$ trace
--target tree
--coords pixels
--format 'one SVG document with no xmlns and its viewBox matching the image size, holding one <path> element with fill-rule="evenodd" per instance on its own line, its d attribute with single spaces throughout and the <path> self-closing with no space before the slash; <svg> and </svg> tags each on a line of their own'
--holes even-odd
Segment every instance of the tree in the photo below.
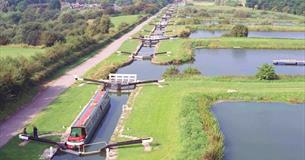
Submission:
<svg viewBox="0 0 305 160">
<path fill-rule="evenodd" d="M 21 38 L 24 44 L 25 43 L 26 43 L 30 45 L 38 45 L 40 43 L 39 39 L 40 41 L 40 36 L 42 28 L 40 23 L 33 23 L 29 22 L 31 23 L 24 24 L 20 30 Z"/>
<path fill-rule="evenodd" d="M 9 11 L 8 10 L 9 5 L 8 1 L 4 0 L 0 0 L 0 11 L 5 12 Z"/>
<path fill-rule="evenodd" d="M 183 30 L 179 33 L 179 37 L 186 38 L 190 36 L 191 32 L 189 29 L 185 29 L 187 30 Z"/>
<path fill-rule="evenodd" d="M 247 37 L 248 35 L 248 28 L 246 26 L 242 25 L 235 25 L 232 29 L 230 33 L 230 36 L 237 37 Z"/>
<path fill-rule="evenodd" d="M 55 42 L 65 41 L 63 40 L 65 40 L 64 36 L 58 33 L 52 32 L 48 32 L 50 31 L 42 33 L 41 37 L 40 40 L 41 38 L 41 43 L 42 43 L 46 46 L 48 47 L 53 46 Z"/>
<path fill-rule="evenodd" d="M 273 66 L 268 64 L 263 64 L 262 66 L 258 68 L 258 72 L 256 73 L 256 77 L 260 80 L 274 80 L 279 78 L 277 74 L 276 74 Z"/>
<path fill-rule="evenodd" d="M 5 45 L 9 43 L 10 43 L 10 41 L 7 35 L 5 35 L 1 33 L 0 34 L 0 45 Z"/>
<path fill-rule="evenodd" d="M 48 9 L 51 9 L 56 10 L 54 9 L 60 10 L 61 8 L 61 4 L 59 0 L 51 0 L 48 7 L 50 8 Z"/>
<path fill-rule="evenodd" d="M 75 19 L 72 13 L 65 13 L 63 14 L 62 14 L 61 18 L 61 22 L 64 23 L 71 23 L 75 22 Z"/>
<path fill-rule="evenodd" d="M 112 24 L 111 25 L 111 21 L 109 17 L 107 16 L 102 16 L 102 17 L 99 23 L 99 29 L 101 33 L 109 33 L 109 30 Z"/>
</svg>

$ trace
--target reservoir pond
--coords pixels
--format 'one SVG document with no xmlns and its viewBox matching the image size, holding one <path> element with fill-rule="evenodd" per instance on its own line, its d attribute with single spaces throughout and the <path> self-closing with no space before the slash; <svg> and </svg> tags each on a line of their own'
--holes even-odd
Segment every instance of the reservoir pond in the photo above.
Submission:
<svg viewBox="0 0 305 160">
<path fill-rule="evenodd" d="M 215 104 L 212 108 L 212 112 L 216 117 L 220 125 L 220 129 L 224 135 L 224 143 L 225 147 L 224 154 L 224 160 L 305 160 L 305 104 L 266 103 L 244 102 L 224 102 Z"/>
</svg>

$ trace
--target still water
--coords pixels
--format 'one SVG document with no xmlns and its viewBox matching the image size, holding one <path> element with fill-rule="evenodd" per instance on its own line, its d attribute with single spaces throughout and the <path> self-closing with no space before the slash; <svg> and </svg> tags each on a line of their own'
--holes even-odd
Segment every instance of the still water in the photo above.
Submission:
<svg viewBox="0 0 305 160">
<path fill-rule="evenodd" d="M 203 75 L 211 76 L 215 76 L 244 75 L 255 75 L 258 67 L 265 63 L 272 64 L 272 60 L 279 59 L 292 59 L 305 60 L 305 50 L 268 50 L 264 49 L 260 50 L 254 49 L 195 49 L 195 61 L 190 65 L 200 70 Z M 297 75 L 305 75 L 305 66 L 287 66 L 279 65 L 275 66 L 276 74 Z"/>
<path fill-rule="evenodd" d="M 225 102 L 216 104 L 212 107 L 212 111 L 216 117 L 220 125 L 221 130 L 224 135 L 224 141 L 225 147 L 224 156 L 224 160 L 305 160 L 305 104 L 297 104 L 271 103 L 238 102 Z"/>
<path fill-rule="evenodd" d="M 272 64 L 272 60 L 277 59 L 294 59 L 305 60 L 305 50 L 270 50 L 262 49 L 264 50 L 250 49 L 195 49 L 195 61 L 187 64 L 179 65 L 178 67 L 181 71 L 188 67 L 193 67 L 198 69 L 203 75 L 210 76 L 244 76 L 255 75 L 258 67 L 265 63 Z M 139 79 L 143 80 L 152 79 L 160 79 L 165 71 L 168 67 L 164 65 L 156 65 L 152 64 L 148 61 L 134 61 L 133 63 L 118 70 L 117 73 L 122 73 L 137 74 Z M 305 75 L 305 66 L 283 66 L 279 65 L 275 66 L 276 74 L 297 75 Z"/>
<path fill-rule="evenodd" d="M 274 31 L 270 32 L 256 31 L 250 31 L 248 35 L 248 37 L 266 38 L 283 38 L 300 39 L 305 39 L 305 32 L 278 32 Z M 221 37 L 227 31 L 216 30 L 216 31 L 198 30 L 199 31 L 192 32 L 189 38 L 206 38 L 217 37 Z"/>
</svg>

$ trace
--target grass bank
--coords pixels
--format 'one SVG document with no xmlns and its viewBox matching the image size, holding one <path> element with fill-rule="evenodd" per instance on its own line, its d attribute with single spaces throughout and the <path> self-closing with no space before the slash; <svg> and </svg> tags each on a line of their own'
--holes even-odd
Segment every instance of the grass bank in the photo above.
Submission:
<svg viewBox="0 0 305 160">
<path fill-rule="evenodd" d="M 124 134 L 139 137 L 143 137 L 150 136 L 154 138 L 154 146 L 152 152 L 144 152 L 142 146 L 126 148 L 119 150 L 119 159 L 125 160 L 138 159 L 145 159 L 149 160 L 162 159 L 206 159 L 208 160 L 221 159 L 223 152 L 223 139 L 216 120 L 212 115 L 210 111 L 211 104 L 219 100 L 265 101 L 290 102 L 305 102 L 304 86 L 305 82 L 298 78 L 281 78 L 284 80 L 272 81 L 259 81 L 252 78 L 242 77 L 235 78 L 229 77 L 205 78 L 200 76 L 189 78 L 178 78 L 167 80 L 167 84 L 162 88 L 154 86 L 145 86 L 134 102 L 132 112 L 125 124 L 125 130 Z M 228 93 L 228 89 L 236 89 L 237 93 Z"/>
<path fill-rule="evenodd" d="M 136 22 L 136 21 L 140 18 L 138 17 L 142 15 L 125 15 L 121 16 L 118 16 L 110 17 L 111 22 L 114 26 L 114 28 L 118 29 L 119 25 L 123 23 L 130 24 L 132 24 Z"/>
<path fill-rule="evenodd" d="M 257 49 L 282 49 L 301 50 L 305 50 L 304 40 L 290 39 L 278 39 L 256 38 L 237 38 L 222 37 L 218 38 L 194 39 L 180 39 L 161 41 L 158 45 L 158 52 L 169 51 L 172 53 L 170 54 L 158 55 L 154 57 L 153 62 L 159 64 L 168 64 L 172 63 L 176 64 L 192 60 L 194 56 L 192 50 L 194 48 L 234 48 Z"/>
</svg>

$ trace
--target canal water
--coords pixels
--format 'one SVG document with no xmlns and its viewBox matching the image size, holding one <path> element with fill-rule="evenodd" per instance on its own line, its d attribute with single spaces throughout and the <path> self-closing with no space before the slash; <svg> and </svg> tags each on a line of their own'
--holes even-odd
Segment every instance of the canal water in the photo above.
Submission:
<svg viewBox="0 0 305 160">
<path fill-rule="evenodd" d="M 242 102 L 225 102 L 216 104 L 212 107 L 212 111 L 216 117 L 220 125 L 221 130 L 224 135 L 224 143 L 225 147 L 224 156 L 224 160 L 305 160 L 305 104 L 266 103 Z"/>
<path fill-rule="evenodd" d="M 281 38 L 300 39 L 305 39 L 305 32 L 280 32 L 272 31 L 268 32 L 258 31 L 249 31 L 248 37 L 267 38 Z M 201 30 L 197 30 L 199 31 L 192 32 L 189 37 L 190 38 L 207 38 L 216 37 L 220 37 L 225 33 L 229 31 L 216 30 L 214 31 Z"/>
</svg>

